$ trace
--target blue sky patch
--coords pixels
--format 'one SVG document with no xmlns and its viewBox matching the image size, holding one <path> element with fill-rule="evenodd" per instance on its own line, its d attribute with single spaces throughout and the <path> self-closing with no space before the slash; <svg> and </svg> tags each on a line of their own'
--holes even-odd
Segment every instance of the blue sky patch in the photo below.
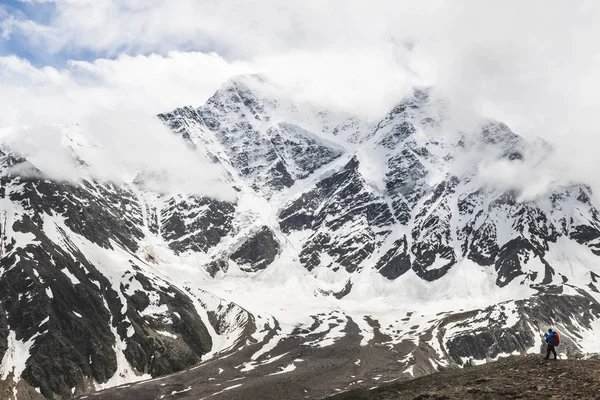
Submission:
<svg viewBox="0 0 600 400">
<path fill-rule="evenodd" d="M 36 67 L 44 66 L 63 67 L 69 59 L 73 59 L 90 61 L 98 58 L 99 54 L 89 51 L 65 47 L 55 54 L 45 50 L 40 46 L 33 46 L 25 35 L 17 29 L 13 29 L 13 32 L 6 38 L 0 38 L 0 56 L 14 55 L 28 60 Z M 0 0 L 0 9 L 5 12 L 0 12 L 0 24 L 3 22 L 1 18 L 5 18 L 23 21 L 28 20 L 42 25 L 46 25 L 50 22 L 55 11 L 56 7 L 53 3 L 26 2 L 17 0 Z"/>
</svg>

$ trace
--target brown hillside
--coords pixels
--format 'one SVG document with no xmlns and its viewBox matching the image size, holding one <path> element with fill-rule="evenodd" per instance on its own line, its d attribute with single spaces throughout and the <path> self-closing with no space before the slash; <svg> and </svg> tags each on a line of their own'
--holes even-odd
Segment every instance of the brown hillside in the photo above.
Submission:
<svg viewBox="0 0 600 400">
<path fill-rule="evenodd" d="M 412 380 L 397 383 L 371 390 L 355 390 L 339 394 L 329 398 L 335 400 L 439 400 L 462 399 L 485 400 L 508 399 L 585 399 L 600 400 L 600 360 L 572 360 L 544 361 L 541 355 L 507 357 L 496 362 L 479 366 L 456 370 L 448 370 Z"/>
</svg>

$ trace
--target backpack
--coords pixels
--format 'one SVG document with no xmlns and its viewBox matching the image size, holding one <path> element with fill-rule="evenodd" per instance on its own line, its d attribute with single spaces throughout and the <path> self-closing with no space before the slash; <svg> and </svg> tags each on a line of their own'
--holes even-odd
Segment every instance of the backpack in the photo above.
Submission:
<svg viewBox="0 0 600 400">
<path fill-rule="evenodd" d="M 558 346 L 560 344 L 560 340 L 559 336 L 557 332 L 554 332 L 553 336 L 552 337 L 552 345 L 554 346 Z"/>
</svg>

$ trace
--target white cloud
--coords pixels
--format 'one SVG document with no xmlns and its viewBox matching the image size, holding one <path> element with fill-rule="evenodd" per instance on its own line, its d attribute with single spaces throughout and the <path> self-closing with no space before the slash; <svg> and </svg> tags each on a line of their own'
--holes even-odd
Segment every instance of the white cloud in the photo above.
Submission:
<svg viewBox="0 0 600 400">
<path fill-rule="evenodd" d="M 235 199 L 234 191 L 224 180 L 225 172 L 220 165 L 211 163 L 202 152 L 189 149 L 180 138 L 172 134 L 159 120 L 133 110 L 105 111 L 89 114 L 77 125 L 62 125 L 39 124 L 16 128 L 6 128 L 0 131 L 4 143 L 27 159 L 35 170 L 27 164 L 20 164 L 3 173 L 16 173 L 26 176 L 36 176 L 39 169 L 45 177 L 61 181 L 76 182 L 83 178 L 89 177 L 124 184 L 135 184 L 158 192 L 198 194 L 231 201 Z"/>
<path fill-rule="evenodd" d="M 5 10 L 0 7 L 0 40 L 7 40 L 11 36 L 12 32 L 12 26 L 14 21 L 14 17 Z"/>
<path fill-rule="evenodd" d="M 73 61 L 67 67 L 60 69 L 49 67 L 36 68 L 27 61 L 14 56 L 0 57 L 0 91 L 4 94 L 0 99 L 0 105 L 5 112 L 0 117 L 0 126 L 17 125 L 30 122 L 32 118 L 55 122 L 79 122 L 81 117 L 97 108 L 118 109 L 125 107 L 138 110 L 153 115 L 182 105 L 201 104 L 226 80 L 236 75 L 251 72 L 250 68 L 242 63 L 229 63 L 216 54 L 171 52 L 166 57 L 155 55 L 133 57 L 124 55 L 114 60 L 100 59 L 93 62 Z"/>
<path fill-rule="evenodd" d="M 48 54 L 68 54 L 72 51 L 94 52 L 104 57 L 91 62 L 73 61 L 64 68 L 36 68 L 15 57 L 0 58 L 0 126 L 39 120 L 79 120 L 95 109 L 135 109 L 149 116 L 184 104 L 200 105 L 225 79 L 240 73 L 265 71 L 294 97 L 370 117 L 385 111 L 415 83 L 434 84 L 437 93 L 449 98 L 455 128 L 470 128 L 480 115 L 502 120 L 517 132 L 529 137 L 543 137 L 557 149 L 544 179 L 525 179 L 526 173 L 507 173 L 508 180 L 521 180 L 527 188 L 536 183 L 581 179 L 600 185 L 600 178 L 596 178 L 600 100 L 595 89 L 600 86 L 600 34 L 600 3 L 593 1 L 506 1 L 497 3 L 464 0 L 424 2 L 416 1 L 309 0 L 302 2 L 261 1 L 135 0 L 54 0 L 55 13 L 43 24 L 0 15 L 5 34 L 27 40 L 31 49 Z"/>
<path fill-rule="evenodd" d="M 97 60 L 93 63 L 73 62 L 64 70 L 48 67 L 36 68 L 27 61 L 14 56 L 0 57 L 0 123 L 4 133 L 3 141 L 24 155 L 37 167 L 54 179 L 75 180 L 82 176 L 74 166 L 73 157 L 63 145 L 65 132 L 78 137 L 82 135 L 93 144 L 77 149 L 77 155 L 90 164 L 92 168 L 86 172 L 94 177 L 116 181 L 131 181 L 134 177 L 126 175 L 142 171 L 146 176 L 146 185 L 156 189 L 203 194 L 223 199 L 233 199 L 233 191 L 221 181 L 225 171 L 210 163 L 200 153 L 192 152 L 156 118 L 155 114 L 188 104 L 202 104 L 229 77 L 250 71 L 241 63 L 228 63 L 219 56 L 212 54 L 174 52 L 165 57 L 155 55 L 134 57 L 122 56 L 115 60 Z"/>
<path fill-rule="evenodd" d="M 224 171 L 219 165 L 212 164 L 202 152 L 191 150 L 180 137 L 174 135 L 157 119 L 151 119 L 136 110 L 122 110 L 93 114 L 86 118 L 81 125 L 83 132 L 94 140 L 93 146 L 86 146 L 81 153 L 82 157 L 91 167 L 93 176 L 115 181 L 128 179 L 123 176 L 123 171 L 142 171 L 143 186 L 158 192 L 177 193 L 191 193 L 207 195 L 221 199 L 231 200 L 235 198 L 233 189 L 223 181 Z"/>
<path fill-rule="evenodd" d="M 65 68 L 36 67 L 26 60 L 14 56 L 0 57 L 0 109 L 0 127 L 11 127 L 8 140 L 11 146 L 25 155 L 43 172 L 56 179 L 76 180 L 81 176 L 73 167 L 73 158 L 62 148 L 63 133 L 70 130 L 69 125 L 79 124 L 84 135 L 99 147 L 78 150 L 78 154 L 94 168 L 87 172 L 102 179 L 127 180 L 122 171 L 143 171 L 152 178 L 146 183 L 152 187 L 205 194 L 221 198 L 232 198 L 231 190 L 218 183 L 224 172 L 196 155 L 192 157 L 181 141 L 170 133 L 154 118 L 157 113 L 168 111 L 180 106 L 203 104 L 227 79 L 240 74 L 268 72 L 274 84 L 283 87 L 295 100 L 317 102 L 323 105 L 368 116 L 378 113 L 396 100 L 399 90 L 409 88 L 406 76 L 398 73 L 396 61 L 391 57 L 379 57 L 380 50 L 369 50 L 355 55 L 305 52 L 301 51 L 262 57 L 247 61 L 230 62 L 217 55 L 194 52 L 172 52 L 164 56 L 155 54 L 134 56 L 122 55 L 115 59 L 99 59 L 92 62 L 70 61 Z M 391 77 L 375 86 L 370 76 L 373 72 Z M 366 90 L 377 94 L 377 100 L 363 94 Z M 390 91 L 390 84 L 397 88 Z"/>
<path fill-rule="evenodd" d="M 34 41 L 55 52 L 71 47 L 97 51 L 105 55 L 114 55 L 122 51 L 130 53 L 167 52 L 176 48 L 210 49 L 229 56 L 246 58 L 294 49 L 312 49 L 362 47 L 386 41 L 399 32 L 408 34 L 444 2 L 439 0 L 424 3 L 416 0 L 393 1 L 381 0 L 367 2 L 360 0 L 307 0 L 302 2 L 269 0 L 250 1 L 238 0 L 215 1 L 207 0 L 179 0 L 175 1 L 153 0 L 54 0 L 55 11 L 46 24 L 20 25 L 20 29 Z"/>
<path fill-rule="evenodd" d="M 593 89 L 600 81 L 600 45 L 595 38 L 600 36 L 600 4 L 593 0 L 581 1 L 575 5 L 565 0 L 523 2 L 515 0 L 493 3 L 470 0 L 436 1 L 344 0 L 289 2 L 270 0 L 249 1 L 163 0 L 54 0 L 55 10 L 44 24 L 27 21 L 15 21 L 30 46 L 44 53 L 76 50 L 93 51 L 103 55 L 157 53 L 172 59 L 173 50 L 180 51 L 171 66 L 182 61 L 184 50 L 214 51 L 227 60 L 243 60 L 263 69 L 284 71 L 310 87 L 317 87 L 311 83 L 320 79 L 320 89 L 303 94 L 320 100 L 336 96 L 344 108 L 352 107 L 356 102 L 345 103 L 351 87 L 357 85 L 352 97 L 369 98 L 387 106 L 397 97 L 396 86 L 417 77 L 424 82 L 433 84 L 457 104 L 457 111 L 467 115 L 473 110 L 502 118 L 526 134 L 545 136 L 551 127 L 554 132 L 573 129 L 573 120 L 585 120 L 599 103 Z M 168 62 L 155 55 L 151 60 L 122 58 L 120 64 L 139 64 L 141 76 L 152 79 L 151 70 L 157 68 L 163 80 L 178 76 L 186 82 L 192 78 L 221 81 L 222 75 L 215 75 L 215 68 L 163 70 Z M 130 81 L 139 81 L 134 68 L 126 72 L 113 61 L 99 60 L 90 67 L 108 83 L 130 85 Z M 180 92 L 181 103 L 196 103 L 200 100 L 184 98 Z M 196 62 L 198 53 L 192 53 L 191 62 Z M 108 72 L 122 81 L 111 81 Z M 168 91 L 161 87 L 163 96 L 169 96 Z"/>
</svg>

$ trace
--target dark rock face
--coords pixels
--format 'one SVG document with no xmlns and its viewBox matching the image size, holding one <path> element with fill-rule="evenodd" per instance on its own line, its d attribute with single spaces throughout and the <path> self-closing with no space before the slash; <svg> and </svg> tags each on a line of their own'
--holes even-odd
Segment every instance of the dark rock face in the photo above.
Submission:
<svg viewBox="0 0 600 400">
<path fill-rule="evenodd" d="M 395 279 L 407 272 L 411 269 L 411 265 L 406 236 L 404 236 L 395 242 L 392 247 L 377 263 L 375 268 L 385 277 L 391 280 Z"/>
<path fill-rule="evenodd" d="M 177 289 L 143 270 L 134 254 L 138 247 L 137 241 L 143 237 L 141 208 L 137 197 L 126 189 L 108 183 L 84 181 L 75 185 L 50 181 L 43 178 L 23 178 L 4 174 L 0 179 L 0 201 L 10 200 L 15 208 L 3 210 L 0 270 L 0 359 L 7 352 L 10 333 L 16 341 L 31 343 L 30 356 L 20 377 L 49 398 L 58 395 L 70 395 L 73 387 L 83 391 L 90 380 L 100 383 L 105 382 L 118 372 L 115 342 L 121 342 L 126 360 L 139 372 L 156 376 L 180 370 L 199 361 L 201 356 L 212 348 L 211 338 L 189 297 Z M 105 251 L 120 249 L 131 254 L 130 266 L 110 266 L 125 270 L 118 283 L 107 277 L 81 250 L 79 241 L 78 237 Z M 8 164 L 6 153 L 3 165 Z M 132 291 L 134 279 L 137 289 Z"/>
<path fill-rule="evenodd" d="M 17 340 L 26 341 L 34 340 L 35 344 L 22 377 L 39 388 L 46 397 L 52 393 L 70 393 L 70 388 L 82 383 L 86 376 L 101 382 L 105 381 L 116 372 L 116 357 L 112 347 L 115 339 L 109 327 L 111 303 L 116 311 L 120 305 L 114 301 L 117 297 L 104 277 L 78 253 L 77 262 L 66 252 L 46 238 L 30 218 L 26 217 L 15 228 L 20 232 L 33 233 L 41 243 L 16 249 L 0 261 L 5 272 L 0 280 L 0 301 L 7 312 L 7 321 Z M 80 280 L 75 286 L 64 271 Z M 107 300 L 108 310 L 103 304 L 103 298 Z M 97 283 L 105 290 L 99 289 Z"/>
<path fill-rule="evenodd" d="M 137 370 L 148 373 L 153 376 L 158 376 L 183 369 L 200 361 L 200 356 L 208 352 L 212 345 L 212 340 L 188 296 L 173 287 L 155 279 L 150 279 L 138 271 L 134 274 L 127 274 L 126 282 L 135 282 L 142 288 L 133 290 L 130 283 L 122 284 L 121 290 L 127 299 L 128 307 L 127 316 L 131 322 L 135 332 L 129 340 L 125 353 L 126 357 Z M 148 307 L 157 305 L 166 307 L 166 311 L 156 314 L 147 314 Z M 151 304 L 149 296 L 156 298 L 155 304 Z M 168 332 L 168 336 L 161 332 Z"/>
<path fill-rule="evenodd" d="M 196 111 L 191 107 L 185 107 L 179 108 L 171 112 L 159 114 L 157 117 L 172 130 L 182 136 L 182 137 L 190 146 L 195 147 L 195 145 L 191 138 L 189 131 L 196 126 L 196 122 L 199 117 Z"/>
<path fill-rule="evenodd" d="M 359 161 L 353 157 L 341 171 L 317 183 L 316 187 L 285 206 L 279 215 L 281 229 L 288 234 L 293 230 L 308 230 L 314 232 L 306 241 L 300 254 L 300 261 L 310 270 L 322 264 L 322 254 L 326 254 L 350 272 L 355 271 L 362 261 L 366 259 L 385 238 L 389 233 L 389 227 L 393 222 L 393 217 L 385 200 L 377 197 L 368 191 L 364 180 L 358 171 Z"/>
<path fill-rule="evenodd" d="M 349 280 L 348 280 L 343 289 L 338 292 L 333 293 L 333 296 L 338 299 L 338 300 L 343 298 L 350 293 L 351 290 L 353 285 L 351 281 Z"/>
<path fill-rule="evenodd" d="M 307 230 L 307 239 L 301 245 L 299 260 L 310 270 L 320 265 L 357 271 L 374 255 L 373 266 L 384 276 L 393 280 L 409 271 L 429 282 L 445 276 L 457 264 L 467 260 L 496 270 L 498 286 L 505 286 L 517 279 L 538 284 L 549 284 L 557 277 L 556 268 L 545 259 L 550 245 L 562 237 L 567 237 L 600 254 L 600 216 L 588 188 L 582 185 L 555 191 L 546 198 L 525 202 L 515 190 L 501 190 L 474 183 L 476 166 L 456 174 L 448 172 L 456 170 L 453 163 L 480 152 L 503 162 L 521 163 L 533 146 L 552 151 L 545 142 L 530 144 L 501 122 L 485 122 L 474 135 L 437 133 L 445 116 L 438 114 L 429 90 L 415 90 L 413 94 L 395 107 L 367 133 L 354 132 L 347 137 L 348 142 L 362 145 L 352 160 L 316 182 L 283 206 L 279 213 L 280 226 L 284 233 Z M 231 165 L 253 189 L 268 196 L 282 191 L 338 157 L 342 152 L 293 122 L 272 123 L 280 105 L 278 100 L 257 95 L 244 80 L 230 82 L 199 109 L 180 109 L 160 117 L 173 129 L 193 142 L 217 143 L 224 148 L 219 162 Z M 359 161 L 365 153 L 376 159 L 381 189 L 373 190 L 364 175 Z M 328 127 L 328 113 L 322 112 L 315 116 L 324 123 L 323 131 L 335 136 L 343 135 L 346 129 L 356 129 L 356 122 L 349 121 Z M 543 271 L 532 270 L 532 264 L 543 264 Z M 574 210 L 568 201 L 577 197 L 577 205 Z M 269 127 L 266 131 L 259 126 L 265 122 Z"/>
<path fill-rule="evenodd" d="M 56 215 L 65 218 L 65 225 L 72 231 L 83 236 L 92 242 L 106 249 L 112 249 L 111 240 L 132 251 L 137 250 L 137 240 L 143 237 L 140 227 L 142 223 L 141 210 L 136 198 L 131 192 L 109 183 L 84 181 L 79 185 L 74 186 L 66 183 L 53 182 L 45 179 L 35 179 L 4 176 L 0 180 L 3 188 L 12 183 L 20 186 L 19 191 L 13 191 L 7 196 L 10 200 L 21 205 L 25 210 L 32 213 L 34 222 L 41 224 L 41 214 Z"/>
<path fill-rule="evenodd" d="M 161 236 L 169 243 L 169 247 L 178 253 L 187 251 L 204 252 L 218 244 L 231 230 L 231 224 L 234 214 L 236 204 L 212 199 L 205 197 L 179 196 L 170 198 L 161 212 Z"/>
<path fill-rule="evenodd" d="M 259 231 L 252 236 L 245 242 L 232 254 L 230 258 L 241 266 L 243 270 L 254 271 L 264 269 L 274 261 L 279 251 L 280 246 L 272 231 L 264 225 Z"/>
<path fill-rule="evenodd" d="M 388 163 L 389 171 L 386 176 L 387 180 L 386 184 L 388 191 L 393 199 L 394 214 L 399 221 L 405 224 L 409 222 L 411 209 L 423 195 L 423 180 L 426 176 L 426 172 L 425 168 L 411 151 L 405 150 L 397 156 L 392 157 Z"/>
<path fill-rule="evenodd" d="M 281 123 L 267 131 L 271 138 L 270 140 L 277 152 L 291 171 L 296 179 L 303 179 L 322 166 L 329 163 L 341 155 L 341 150 L 325 146 L 316 139 L 312 133 L 296 125 L 288 123 Z"/>
<path fill-rule="evenodd" d="M 600 255 L 600 223 L 598 222 L 600 218 L 600 214 L 596 205 L 591 201 L 591 189 L 582 185 L 573 188 L 565 193 L 558 193 L 555 198 L 559 198 L 564 201 L 568 199 L 567 195 L 577 196 L 577 207 L 581 213 L 577 219 L 571 217 L 568 222 L 563 218 L 563 226 L 570 226 L 570 230 L 566 233 L 571 238 L 581 244 L 588 246 L 595 255 Z M 587 215 L 587 218 L 580 217 Z"/>
<path fill-rule="evenodd" d="M 246 179 L 251 180 L 253 189 L 259 191 L 262 187 L 272 188 L 277 191 L 291 186 L 295 180 L 285 166 L 276 149 L 271 143 L 269 139 L 264 137 L 262 133 L 258 131 L 248 122 L 240 122 L 233 126 L 229 126 L 218 132 L 217 136 L 231 158 L 231 163 Z"/>
<path fill-rule="evenodd" d="M 517 160 L 521 160 L 525 157 L 523 154 L 527 146 L 526 142 L 518 135 L 511 131 L 507 125 L 497 122 L 492 122 L 483 126 L 481 130 L 481 137 L 483 145 L 489 145 L 501 148 L 500 157 L 505 158 L 512 161 Z"/>
<path fill-rule="evenodd" d="M 450 199 L 453 194 L 458 180 L 453 177 L 446 181 L 440 183 L 434 190 L 430 197 L 425 201 L 422 209 L 415 218 L 415 226 L 412 232 L 413 244 L 411 250 L 414 257 L 413 268 L 417 275 L 426 280 L 431 281 L 443 276 L 456 262 L 456 254 L 451 242 L 451 208 Z"/>
<path fill-rule="evenodd" d="M 494 265 L 497 272 L 497 285 L 505 286 L 521 275 L 525 275 L 525 265 L 535 259 L 546 266 L 546 271 L 543 283 L 551 283 L 554 272 L 544 257 L 551 243 L 555 243 L 561 234 L 560 221 L 554 223 L 546 212 L 533 203 L 520 203 L 516 201 L 515 194 L 508 192 L 501 195 L 489 204 L 487 210 L 482 207 L 482 202 L 485 197 L 483 191 L 477 191 L 459 199 L 458 207 L 460 214 L 469 218 L 474 210 L 478 210 L 474 218 L 470 219 L 459 234 L 459 238 L 467 239 L 462 247 L 463 255 L 481 265 Z M 503 244 L 499 244 L 499 229 L 506 229 L 506 221 L 510 221 L 510 240 Z M 537 278 L 530 274 L 529 278 Z"/>
<path fill-rule="evenodd" d="M 577 330 L 576 325 L 590 329 L 592 322 L 600 318 L 600 304 L 592 298 L 581 296 L 542 294 L 529 299 L 515 301 L 513 306 L 509 304 L 502 304 L 490 307 L 478 313 L 474 312 L 461 318 L 456 316 L 443 320 L 440 325 L 440 336 L 449 355 L 456 363 L 462 365 L 465 358 L 480 360 L 497 357 L 502 354 L 525 353 L 537 344 L 543 347 L 539 336 L 550 327 L 569 332 Z M 564 354 L 576 355 L 578 351 L 563 333 L 559 351 Z M 452 334 L 452 329 L 467 329 L 466 333 Z M 513 325 L 507 323 L 511 317 L 515 321 Z"/>
<path fill-rule="evenodd" d="M 296 180 L 305 178 L 318 168 L 341 156 L 341 150 L 298 125 L 289 122 L 271 123 L 271 113 L 279 106 L 277 101 L 256 95 L 242 80 L 231 82 L 211 97 L 205 105 L 197 109 L 185 108 L 159 115 L 159 119 L 193 145 L 197 143 L 213 145 L 222 148 L 222 154 L 213 154 L 219 161 L 232 167 L 252 189 L 268 197 L 291 186 Z"/>
<path fill-rule="evenodd" d="M 212 261 L 206 266 L 206 271 L 209 273 L 211 277 L 215 277 L 218 272 L 220 271 L 227 272 L 228 268 L 229 268 L 228 261 L 229 260 L 225 259 L 220 258 Z"/>
<path fill-rule="evenodd" d="M 438 120 L 428 114 L 429 98 L 427 92 L 417 92 L 412 98 L 399 104 L 366 137 L 373 142 L 375 154 L 384 169 L 385 193 L 369 190 L 356 157 L 332 175 L 324 178 L 282 208 L 279 215 L 281 229 L 287 233 L 298 230 L 312 231 L 302 246 L 299 259 L 310 270 L 320 265 L 338 265 L 355 272 L 372 255 L 378 256 L 373 267 L 387 278 L 394 279 L 411 270 L 424 280 L 431 281 L 441 278 L 456 264 L 466 259 L 496 269 L 498 286 L 506 286 L 519 277 L 540 284 L 549 284 L 557 277 L 556 268 L 545 259 L 548 249 L 561 237 L 568 237 L 600 254 L 600 215 L 590 197 L 589 188 L 577 186 L 549 194 L 549 200 L 522 201 L 518 192 L 473 185 L 474 171 L 455 175 L 446 172 L 454 159 L 460 160 L 465 152 L 485 152 L 508 162 L 522 162 L 529 148 L 527 143 L 502 123 L 489 122 L 469 141 L 462 135 L 454 142 L 441 137 L 427 136 L 421 132 L 436 128 Z M 577 210 L 572 210 L 568 202 L 577 197 Z M 543 271 L 532 271 L 532 264 L 543 264 Z M 586 217 L 577 219 L 564 215 L 573 212 Z M 402 233 L 388 237 L 396 226 Z M 368 227 L 358 222 L 367 220 Z"/>
<path fill-rule="evenodd" d="M 498 273 L 497 284 L 500 286 L 504 286 L 517 277 L 524 274 L 521 265 L 521 260 L 526 263 L 533 257 L 537 255 L 535 250 L 528 240 L 517 238 L 507 243 L 501 250 L 495 266 Z"/>
</svg>

